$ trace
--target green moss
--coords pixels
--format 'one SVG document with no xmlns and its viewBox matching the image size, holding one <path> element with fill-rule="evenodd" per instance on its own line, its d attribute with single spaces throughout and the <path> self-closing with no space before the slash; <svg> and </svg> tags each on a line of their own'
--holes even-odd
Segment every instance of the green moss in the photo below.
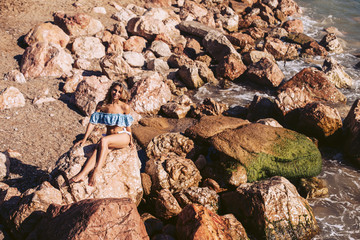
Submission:
<svg viewBox="0 0 360 240">
<path fill-rule="evenodd" d="M 248 181 L 250 182 L 255 181 L 273 176 L 282 176 L 290 180 L 295 180 L 304 177 L 310 177 L 318 175 L 321 171 L 322 163 L 321 155 L 317 147 L 305 136 L 294 132 L 289 138 L 279 138 L 279 141 L 275 141 L 272 148 L 272 153 L 261 153 L 255 154 L 251 160 L 251 164 L 246 166 Z"/>
</svg>

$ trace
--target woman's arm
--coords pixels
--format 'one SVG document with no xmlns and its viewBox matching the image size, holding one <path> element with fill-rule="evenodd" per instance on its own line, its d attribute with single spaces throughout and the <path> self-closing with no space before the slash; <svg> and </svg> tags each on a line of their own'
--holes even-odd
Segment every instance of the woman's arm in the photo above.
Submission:
<svg viewBox="0 0 360 240">
<path fill-rule="evenodd" d="M 95 126 L 96 125 L 92 123 L 88 123 L 85 134 L 84 138 L 76 143 L 75 144 L 74 146 L 79 146 L 77 145 L 84 146 L 85 143 L 90 134 L 93 130 Z"/>
</svg>

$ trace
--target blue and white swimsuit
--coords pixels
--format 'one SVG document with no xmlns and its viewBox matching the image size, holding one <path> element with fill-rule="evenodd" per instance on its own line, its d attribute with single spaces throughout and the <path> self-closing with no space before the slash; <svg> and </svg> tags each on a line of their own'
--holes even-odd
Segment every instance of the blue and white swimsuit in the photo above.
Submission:
<svg viewBox="0 0 360 240">
<path fill-rule="evenodd" d="M 131 133 L 125 129 L 130 126 L 131 126 L 134 120 L 132 116 L 128 114 L 116 114 L 100 112 L 95 112 L 91 115 L 90 122 L 90 123 L 95 124 L 104 124 L 110 126 L 116 126 L 123 127 L 123 131 L 118 131 L 117 134 L 124 133 L 131 135 Z"/>
</svg>

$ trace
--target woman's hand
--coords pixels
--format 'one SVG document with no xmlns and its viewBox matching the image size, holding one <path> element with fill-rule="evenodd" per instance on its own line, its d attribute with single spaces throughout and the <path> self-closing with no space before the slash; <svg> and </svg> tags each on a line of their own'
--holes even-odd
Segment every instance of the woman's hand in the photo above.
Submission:
<svg viewBox="0 0 360 240">
<path fill-rule="evenodd" d="M 74 144 L 74 147 L 81 146 L 82 148 L 85 144 L 85 142 L 83 138 L 82 140 L 80 140 Z"/>
</svg>

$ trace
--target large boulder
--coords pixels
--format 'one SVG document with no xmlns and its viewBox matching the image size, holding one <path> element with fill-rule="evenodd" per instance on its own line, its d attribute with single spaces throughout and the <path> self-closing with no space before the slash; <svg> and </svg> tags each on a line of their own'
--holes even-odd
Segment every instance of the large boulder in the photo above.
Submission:
<svg viewBox="0 0 360 240">
<path fill-rule="evenodd" d="M 302 20 L 298 19 L 292 19 L 294 20 L 289 20 L 285 22 L 282 26 L 284 29 L 290 33 L 303 33 L 304 29 L 303 23 Z"/>
<path fill-rule="evenodd" d="M 344 120 L 343 125 L 345 139 L 344 140 L 344 152 L 353 159 L 360 165 L 360 150 L 359 146 L 360 142 L 360 101 L 358 98 L 353 104 L 348 114 Z"/>
<path fill-rule="evenodd" d="M 41 184 L 41 185 L 34 189 L 30 189 L 23 193 L 15 211 L 14 211 L 10 217 L 11 224 L 10 228 L 13 235 L 18 239 L 24 239 L 35 227 L 39 222 L 44 215 L 46 210 L 50 204 L 62 204 L 63 202 L 62 196 L 60 191 L 52 186 L 49 182 L 45 182 Z"/>
<path fill-rule="evenodd" d="M 222 195 L 223 204 L 226 212 L 233 213 L 244 225 L 247 230 L 259 238 L 270 239 L 310 239 L 317 234 L 319 228 L 312 210 L 307 201 L 299 195 L 295 187 L 286 179 L 282 177 L 276 176 L 269 179 L 253 183 L 246 183 L 241 185 L 233 192 L 229 192 Z"/>
<path fill-rule="evenodd" d="M 279 0 L 278 6 L 277 7 L 285 16 L 289 16 L 293 15 L 297 13 L 301 13 L 301 9 L 300 8 L 294 0 Z"/>
<path fill-rule="evenodd" d="M 27 239 L 32 240 L 61 239 L 117 239 L 120 235 L 122 239 L 141 239 L 145 240 L 149 239 L 143 222 L 138 212 L 135 204 L 128 198 L 110 198 L 106 199 L 88 199 L 75 203 L 63 206 L 54 204 L 49 207 L 46 214 L 41 222 L 36 229 Z"/>
<path fill-rule="evenodd" d="M 173 217 L 178 215 L 180 213 L 182 209 L 177 201 L 169 189 L 160 189 L 162 190 L 158 191 L 157 196 L 155 202 L 155 212 L 158 217 L 165 219 L 169 219 Z"/>
<path fill-rule="evenodd" d="M 266 40 L 264 47 L 266 50 L 274 56 L 276 60 L 293 60 L 298 58 L 299 56 L 298 49 L 302 48 L 301 47 L 300 45 L 291 43 L 285 43 L 280 40 L 281 39 L 268 37 Z"/>
<path fill-rule="evenodd" d="M 219 207 L 219 197 L 215 191 L 207 187 L 199 188 L 201 187 L 189 187 L 191 188 L 181 190 L 180 192 L 176 193 L 175 192 L 175 197 L 180 205 L 181 207 L 185 207 L 186 205 L 195 204 L 199 204 L 214 212 L 217 212 Z"/>
<path fill-rule="evenodd" d="M 64 48 L 66 47 L 70 39 L 70 37 L 60 28 L 59 27 L 48 22 L 49 23 L 43 23 L 36 26 L 29 31 L 26 35 L 24 39 L 27 44 L 31 45 L 37 42 L 51 42 L 59 45 Z"/>
<path fill-rule="evenodd" d="M 107 76 L 112 80 L 115 80 L 122 79 L 134 76 L 136 72 L 135 71 L 126 61 L 122 56 L 122 54 L 116 53 L 117 54 L 113 54 L 107 55 L 101 59 L 100 64 L 103 73 Z"/>
<path fill-rule="evenodd" d="M 163 21 L 148 15 L 149 16 L 145 16 L 135 17 L 129 20 L 127 27 L 128 32 L 134 35 L 140 36 L 146 39 L 147 40 L 154 40 L 154 39 L 158 34 L 165 33 L 166 31 L 166 27 Z"/>
<path fill-rule="evenodd" d="M 93 76 L 88 77 L 84 77 L 83 81 L 78 84 L 76 90 L 74 94 L 73 102 L 78 108 L 78 109 L 86 115 L 91 115 L 95 110 L 96 106 L 98 102 L 104 99 L 108 89 L 111 85 L 111 81 L 105 76 L 99 77 Z"/>
<path fill-rule="evenodd" d="M 328 33 L 328 34 L 324 36 L 320 42 L 320 45 L 324 46 L 329 52 L 336 53 L 342 53 L 343 51 L 343 49 L 339 41 L 334 33 Z"/>
<path fill-rule="evenodd" d="M 243 55 L 243 59 L 244 63 L 248 65 L 253 64 L 259 61 L 263 58 L 266 58 L 274 62 L 275 63 L 276 61 L 273 55 L 265 51 L 252 50 L 252 51 L 244 53 Z"/>
<path fill-rule="evenodd" d="M 186 95 L 182 95 L 171 101 L 161 106 L 161 110 L 167 117 L 180 119 L 185 117 L 190 110 L 193 103 L 191 99 Z"/>
<path fill-rule="evenodd" d="M 153 158 L 157 158 L 164 154 L 170 153 L 171 152 L 183 157 L 187 156 L 190 152 L 194 150 L 194 144 L 192 140 L 184 136 L 179 133 L 165 133 L 167 134 L 163 134 L 159 135 L 152 139 L 152 140 L 149 144 L 146 149 L 146 153 L 149 159 Z"/>
<path fill-rule="evenodd" d="M 79 37 L 74 40 L 74 41 L 72 45 L 72 50 L 75 55 L 79 58 L 86 59 L 90 59 L 97 58 L 97 59 L 101 58 L 105 56 L 105 47 L 101 42 L 99 38 L 91 37 Z"/>
<path fill-rule="evenodd" d="M 141 78 L 139 79 L 130 90 L 131 96 L 130 105 L 133 110 L 140 114 L 153 114 L 158 112 L 163 104 L 167 103 L 172 97 L 170 89 L 161 76 L 156 72 L 149 72 L 139 77 Z"/>
<path fill-rule="evenodd" d="M 220 115 L 218 116 L 205 116 L 201 118 L 199 122 L 185 131 L 185 135 L 190 137 L 195 140 L 199 142 L 204 142 L 209 138 L 225 130 L 230 129 L 234 129 L 244 125 L 249 124 L 249 121 L 238 118 L 230 117 Z"/>
<path fill-rule="evenodd" d="M 255 123 L 245 125 L 236 129 L 232 129 L 226 130 L 212 137 L 211 140 L 212 145 L 220 154 L 220 161 L 225 162 L 224 166 L 228 168 L 228 171 L 236 170 L 239 165 L 246 167 L 248 181 L 251 182 L 277 175 L 283 176 L 290 179 L 298 179 L 304 177 L 316 176 L 320 173 L 322 164 L 321 154 L 313 142 L 305 136 L 296 132 L 283 128 L 279 128 Z"/>
<path fill-rule="evenodd" d="M 79 172 L 94 149 L 94 145 L 88 145 L 83 148 L 81 147 L 71 149 L 71 150 L 63 155 L 58 161 L 52 174 L 59 185 L 63 197 L 67 203 L 71 203 L 89 198 L 119 198 L 126 197 L 131 199 L 137 206 L 141 201 L 143 192 L 141 182 L 141 178 L 140 173 L 141 163 L 136 150 L 128 147 L 112 151 L 108 155 L 101 171 L 99 175 L 95 186 L 89 186 L 86 178 L 83 182 L 70 183 L 70 186 L 67 186 L 68 180 Z"/>
<path fill-rule="evenodd" d="M 216 74 L 218 78 L 226 78 L 233 81 L 234 80 L 238 78 L 246 71 L 246 67 L 243 62 L 240 55 L 232 53 L 226 56 L 225 56 L 223 60 L 219 63 L 216 69 Z"/>
<path fill-rule="evenodd" d="M 62 12 L 58 12 L 54 14 L 54 23 L 64 30 L 65 32 L 71 36 L 75 37 L 82 36 L 88 36 L 95 35 L 95 34 L 104 30 L 104 27 L 100 21 L 95 19 L 88 15 L 83 13 L 79 13 L 73 16 L 68 16 Z"/>
<path fill-rule="evenodd" d="M 346 102 L 346 98 L 335 86 L 335 85 L 330 82 L 325 73 L 315 68 L 311 67 L 309 68 L 305 68 L 293 77 L 279 88 L 279 93 L 289 88 L 293 89 L 298 88 L 302 90 L 300 91 L 306 92 L 309 97 L 315 101 L 327 101 L 331 102 L 336 103 Z"/>
<path fill-rule="evenodd" d="M 334 134 L 337 130 L 341 129 L 342 125 L 342 120 L 340 115 L 336 108 L 330 107 L 318 102 L 314 102 L 306 105 L 301 111 L 298 123 L 298 126 L 301 131 L 309 136 L 313 136 L 322 139 L 330 136 Z"/>
<path fill-rule="evenodd" d="M 46 77 L 59 77 L 65 74 L 69 75 L 72 69 L 72 65 L 74 61 L 71 55 L 64 49 L 59 45 L 49 42 L 36 42 L 36 43 L 26 48 L 21 60 L 21 72 L 24 74 L 25 78 Z"/>
<path fill-rule="evenodd" d="M 192 160 L 173 154 L 169 154 L 167 155 L 163 155 L 159 158 L 155 159 L 156 158 L 151 159 L 146 162 L 145 172 L 151 176 L 152 182 L 152 189 L 154 190 L 169 189 L 171 193 L 178 192 L 184 189 L 194 186 L 198 186 L 201 179 L 201 176 L 199 171 L 196 167 Z"/>
<path fill-rule="evenodd" d="M 271 61 L 271 60 L 266 58 L 262 58 L 257 62 L 249 66 L 246 75 L 250 80 L 261 85 L 273 87 L 278 87 L 284 78 L 284 75 L 278 66 L 276 62 Z"/>
<path fill-rule="evenodd" d="M 5 89 L 0 92 L 0 110 L 8 109 L 16 107 L 21 107 L 25 106 L 25 98 L 23 95 L 17 88 L 11 86 Z"/>
<path fill-rule="evenodd" d="M 338 88 L 349 88 L 351 87 L 353 83 L 353 79 L 345 72 L 343 66 L 338 63 L 335 59 L 331 57 L 327 57 L 324 62 L 322 68 L 329 80 Z"/>
<path fill-rule="evenodd" d="M 232 226 L 226 218 L 218 215 L 212 211 L 200 205 L 196 204 L 190 204 L 192 205 L 187 205 L 179 215 L 176 226 L 176 230 L 178 239 L 185 240 L 215 239 L 221 239 L 225 240 L 229 239 L 248 239 L 246 233 L 242 231 L 242 234 L 234 234 L 231 230 L 231 226 Z"/>
</svg>

